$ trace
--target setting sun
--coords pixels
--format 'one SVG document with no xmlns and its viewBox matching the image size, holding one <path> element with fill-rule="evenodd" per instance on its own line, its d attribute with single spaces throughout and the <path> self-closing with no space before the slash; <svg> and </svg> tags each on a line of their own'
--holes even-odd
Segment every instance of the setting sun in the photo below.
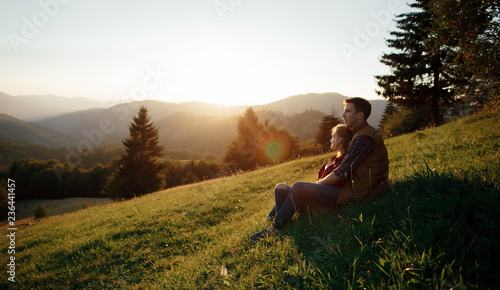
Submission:
<svg viewBox="0 0 500 290">
<path fill-rule="evenodd" d="M 174 62 L 174 79 L 173 84 L 180 95 L 186 96 L 199 96 L 204 98 L 207 102 L 225 105 L 239 105 L 248 100 L 253 95 L 259 95 L 262 85 L 269 81 L 269 70 L 266 71 L 266 64 L 271 64 L 271 60 L 261 53 L 242 43 L 238 42 L 229 42 L 222 39 L 209 41 L 208 36 L 202 43 L 194 43 L 189 47 L 193 47 L 193 51 L 186 53 L 188 57 L 180 58 Z M 203 50 L 194 49 L 204 44 Z"/>
<path fill-rule="evenodd" d="M 366 2 L 361 10 L 356 3 L 327 1 L 313 5 L 306 2 L 218 1 L 168 1 L 145 4 L 134 3 L 87 1 L 83 4 L 74 4 L 66 1 L 48 0 L 25 5 L 10 2 L 4 6 L 0 31 L 5 37 L 0 39 L 2 69 L 1 90 L 9 95 L 55 95 L 67 97 L 81 96 L 103 101 L 123 101 L 141 86 L 147 91 L 140 91 L 140 99 L 151 99 L 177 103 L 197 101 L 227 105 L 252 105 L 268 103 L 299 94 L 330 92 L 338 92 L 345 95 L 377 98 L 373 75 L 383 73 L 383 67 L 377 60 L 384 48 L 384 38 L 389 30 L 390 21 L 379 24 L 376 17 L 402 11 L 391 9 L 388 1 Z M 158 68 L 170 75 L 151 90 L 142 83 L 150 68 Z M 361 44 L 356 44 L 356 34 L 375 22 L 380 33 L 372 34 Z M 355 53 L 346 57 L 344 49 L 348 45 Z"/>
</svg>

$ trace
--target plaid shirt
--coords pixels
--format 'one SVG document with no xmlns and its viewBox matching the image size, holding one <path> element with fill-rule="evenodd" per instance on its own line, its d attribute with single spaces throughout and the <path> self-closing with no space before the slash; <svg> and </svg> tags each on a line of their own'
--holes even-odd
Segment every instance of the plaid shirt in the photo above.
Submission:
<svg viewBox="0 0 500 290">
<path fill-rule="evenodd" d="M 331 173 L 336 168 L 340 165 L 346 156 L 346 154 L 339 156 L 338 158 L 336 155 L 331 158 L 330 162 L 326 163 L 323 165 L 318 173 L 318 180 L 319 180 L 325 177 Z M 341 187 L 343 186 L 345 182 L 341 182 L 341 184 L 340 184 L 335 185 Z"/>
<path fill-rule="evenodd" d="M 369 137 L 365 136 L 361 136 L 354 139 L 353 144 L 349 148 L 347 155 L 341 164 L 333 170 L 335 175 L 342 180 L 345 180 L 351 171 L 351 166 L 353 171 L 365 157 L 370 154 L 374 152 L 375 148 L 374 141 Z"/>
</svg>

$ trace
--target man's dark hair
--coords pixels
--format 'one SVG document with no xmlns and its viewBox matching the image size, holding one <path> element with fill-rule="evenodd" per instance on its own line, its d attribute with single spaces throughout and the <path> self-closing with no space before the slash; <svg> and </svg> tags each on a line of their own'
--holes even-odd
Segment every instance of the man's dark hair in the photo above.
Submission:
<svg viewBox="0 0 500 290">
<path fill-rule="evenodd" d="M 349 98 L 344 100 L 344 105 L 348 103 L 353 103 L 355 108 L 356 112 L 363 112 L 364 116 L 364 119 L 367 120 L 371 113 L 372 108 L 370 102 L 365 99 L 358 97 L 352 97 L 354 98 Z"/>
</svg>

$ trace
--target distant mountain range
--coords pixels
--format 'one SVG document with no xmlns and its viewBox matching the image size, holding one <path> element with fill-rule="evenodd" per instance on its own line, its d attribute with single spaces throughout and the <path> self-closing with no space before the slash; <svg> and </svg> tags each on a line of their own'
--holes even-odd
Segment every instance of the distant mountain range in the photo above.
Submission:
<svg viewBox="0 0 500 290">
<path fill-rule="evenodd" d="M 61 133 L 49 128 L 43 127 L 35 123 L 29 123 L 15 118 L 6 114 L 0 113 L 0 138 L 15 141 L 27 143 L 32 143 L 52 147 L 60 147 L 69 144 L 75 144 L 78 140 L 77 138 Z"/>
<path fill-rule="evenodd" d="M 107 108 L 116 104 L 116 102 L 104 102 L 82 97 L 76 97 L 70 98 L 51 95 L 35 95 L 13 96 L 0 92 L 0 113 L 5 113 L 16 118 L 27 121 L 35 121 L 55 116 L 60 114 L 95 108 Z"/>
<path fill-rule="evenodd" d="M 0 119 L 0 138 L 50 146 L 78 145 L 85 147 L 91 146 L 96 147 L 108 144 L 121 144 L 122 140 L 128 136 L 128 126 L 141 105 L 147 107 L 153 121 L 159 130 L 161 143 L 171 150 L 187 149 L 195 152 L 223 154 L 225 146 L 236 133 L 237 119 L 249 106 L 238 106 L 230 107 L 200 102 L 189 102 L 180 104 L 149 100 L 121 104 L 105 107 L 110 104 L 83 98 L 67 98 L 52 96 L 11 96 L 0 93 Z M 262 123 L 266 121 L 277 126 L 284 126 L 303 142 L 314 139 L 319 123 L 324 116 L 332 113 L 339 117 L 343 109 L 343 101 L 346 97 L 336 93 L 323 93 L 294 96 L 268 104 L 252 106 Z M 372 100 L 372 114 L 368 121 L 375 127 L 378 126 L 386 104 L 386 100 Z"/>
</svg>

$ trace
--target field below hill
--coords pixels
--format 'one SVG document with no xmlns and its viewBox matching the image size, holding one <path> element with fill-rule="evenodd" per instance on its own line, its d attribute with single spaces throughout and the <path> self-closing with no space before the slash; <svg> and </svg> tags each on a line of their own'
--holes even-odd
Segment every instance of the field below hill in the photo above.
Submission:
<svg viewBox="0 0 500 290">
<path fill-rule="evenodd" d="M 249 235 L 268 226 L 265 217 L 273 205 L 273 187 L 279 182 L 315 181 L 318 168 L 330 158 L 330 154 L 303 159 L 243 174 L 170 189 L 127 201 L 96 206 L 70 214 L 48 217 L 15 232 L 15 253 L 7 255 L 9 248 L 9 238 L 3 234 L 1 239 L 2 265 L 8 265 L 10 256 L 15 258 L 15 283 L 9 282 L 8 266 L 3 266 L 0 287 L 18 289 L 113 288 L 152 289 L 246 289 L 250 288 L 357 289 L 497 289 L 500 285 L 500 276 L 494 271 L 500 259 L 500 152 L 500 114 L 478 114 L 449 124 L 386 140 L 390 161 L 390 175 L 396 190 L 374 200 L 355 203 L 325 212 L 299 214 L 278 234 L 256 243 L 248 242 Z"/>
<path fill-rule="evenodd" d="M 78 198 L 52 199 L 37 199 L 19 200 L 15 202 L 16 212 L 16 225 L 26 225 L 34 222 L 34 210 L 38 205 L 42 205 L 46 208 L 47 216 L 53 216 L 65 214 L 95 206 L 105 204 L 112 202 L 112 200 L 108 198 L 76 197 Z M 8 219 L 0 221 L 0 234 L 3 235 L 8 225 Z"/>
</svg>

